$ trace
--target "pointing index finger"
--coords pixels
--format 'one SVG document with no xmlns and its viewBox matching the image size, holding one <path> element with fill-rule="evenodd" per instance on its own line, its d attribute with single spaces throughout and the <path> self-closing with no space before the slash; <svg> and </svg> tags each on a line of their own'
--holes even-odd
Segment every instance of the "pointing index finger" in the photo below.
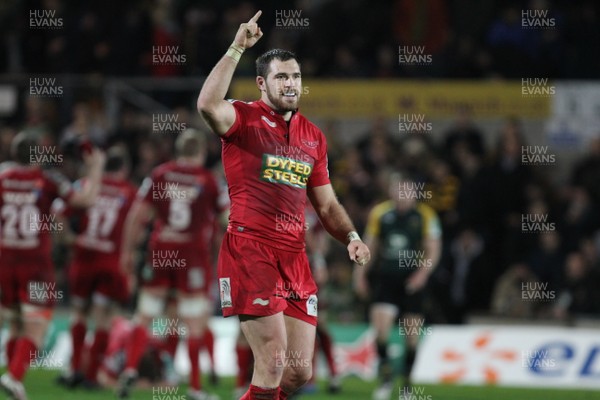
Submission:
<svg viewBox="0 0 600 400">
<path fill-rule="evenodd" d="M 253 22 L 256 23 L 258 19 L 261 15 L 262 14 L 262 10 L 259 10 L 249 21 L 249 22 Z"/>
</svg>

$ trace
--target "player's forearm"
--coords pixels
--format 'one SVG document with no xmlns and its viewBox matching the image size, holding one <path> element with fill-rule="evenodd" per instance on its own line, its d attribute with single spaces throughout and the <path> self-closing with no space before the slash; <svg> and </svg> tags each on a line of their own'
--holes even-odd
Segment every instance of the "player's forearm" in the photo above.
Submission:
<svg viewBox="0 0 600 400">
<path fill-rule="evenodd" d="M 81 190 L 76 193 L 71 200 L 71 204 L 80 207 L 88 207 L 93 204 L 99 194 L 100 190 L 103 171 L 103 165 L 97 164 L 92 164 L 89 168 L 86 178 Z"/>
<path fill-rule="evenodd" d="M 431 266 L 428 270 L 429 274 L 433 272 L 439 263 L 441 256 L 441 240 L 437 239 L 430 239 L 425 241 L 424 250 L 424 256 L 425 260 L 430 260 Z"/>
<path fill-rule="evenodd" d="M 230 55 L 239 54 L 230 48 L 227 54 L 222 57 L 205 80 L 198 98 L 197 104 L 198 112 L 204 116 L 211 115 L 218 106 L 224 99 L 231 83 L 233 75 L 237 66 L 238 61 Z"/>
<path fill-rule="evenodd" d="M 339 202 L 335 201 L 330 203 L 328 207 L 322 209 L 317 211 L 321 222 L 328 233 L 340 242 L 346 246 L 349 242 L 348 237 L 347 237 L 350 232 L 357 231 L 353 224 L 343 206 Z"/>
<path fill-rule="evenodd" d="M 144 211 L 141 203 L 135 202 L 132 206 L 126 219 L 123 232 L 122 247 L 122 251 L 126 252 L 130 252 L 134 251 L 140 239 L 142 228 L 141 230 Z"/>
</svg>

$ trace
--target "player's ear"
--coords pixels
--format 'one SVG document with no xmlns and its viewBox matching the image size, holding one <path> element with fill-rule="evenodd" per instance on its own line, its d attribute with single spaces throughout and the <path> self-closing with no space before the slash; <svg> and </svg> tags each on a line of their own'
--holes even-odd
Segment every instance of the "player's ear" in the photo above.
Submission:
<svg viewBox="0 0 600 400">
<path fill-rule="evenodd" d="M 266 91 L 266 82 L 265 78 L 261 76 L 257 76 L 256 78 L 256 82 L 257 86 L 261 92 Z"/>
</svg>

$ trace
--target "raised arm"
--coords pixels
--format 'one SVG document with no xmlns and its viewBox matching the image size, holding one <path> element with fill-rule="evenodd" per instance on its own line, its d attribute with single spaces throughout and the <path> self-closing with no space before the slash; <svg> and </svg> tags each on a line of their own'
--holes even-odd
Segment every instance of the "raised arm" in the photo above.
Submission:
<svg viewBox="0 0 600 400">
<path fill-rule="evenodd" d="M 318 215 L 321 222 L 329 234 L 339 241 L 347 246 L 350 259 L 362 266 L 369 262 L 370 258 L 370 253 L 368 247 L 363 243 L 343 206 L 339 203 L 331 184 L 319 186 L 308 189 L 308 197 Z"/>
<path fill-rule="evenodd" d="M 80 207 L 84 208 L 89 207 L 93 204 L 100 191 L 103 171 L 106 159 L 105 153 L 101 149 L 93 148 L 90 154 L 84 154 L 83 158 L 86 165 L 86 179 L 80 191 L 76 191 L 69 200 L 69 204 L 76 207 Z"/>
<path fill-rule="evenodd" d="M 212 130 L 220 136 L 223 136 L 231 127 L 234 124 L 236 116 L 235 111 L 232 105 L 224 99 L 229 88 L 236 67 L 242 54 L 246 49 L 250 48 L 262 37 L 263 33 L 256 23 L 262 12 L 258 11 L 247 23 L 242 23 L 239 28 L 236 34 L 233 42 L 226 53 L 215 66 L 206 79 L 200 92 L 197 102 L 197 108 L 203 119 Z"/>
</svg>

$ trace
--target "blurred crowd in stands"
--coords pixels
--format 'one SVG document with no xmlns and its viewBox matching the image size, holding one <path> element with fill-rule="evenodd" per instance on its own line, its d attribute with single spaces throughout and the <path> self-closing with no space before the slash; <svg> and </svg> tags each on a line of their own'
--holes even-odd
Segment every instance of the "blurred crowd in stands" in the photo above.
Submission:
<svg viewBox="0 0 600 400">
<path fill-rule="evenodd" d="M 252 1 L 226 0 L 28 0 L 0 2 L 0 33 L 5 40 L 0 41 L 0 71 L 12 73 L 77 73 L 128 76 L 184 76 L 206 75 L 229 44 L 241 21 L 246 21 L 259 9 L 266 10 L 261 17 L 261 26 L 267 38 L 257 44 L 257 53 L 274 46 L 295 50 L 303 63 L 303 73 L 309 76 L 344 77 L 374 77 L 378 78 L 426 76 L 449 78 L 515 78 L 530 77 L 583 79 L 598 77 L 600 69 L 600 30 L 598 24 L 600 4 L 592 0 L 573 0 L 566 2 L 543 0 L 379 0 L 256 0 Z M 424 53 L 432 56 L 431 65 L 398 66 L 399 46 L 424 46 Z M 56 10 L 55 18 L 62 18 L 63 27 L 59 29 L 30 29 L 29 11 Z M 185 54 L 186 62 L 181 65 L 157 65 L 151 61 L 156 46 L 178 46 L 178 54 Z M 541 12 L 539 19 L 553 22 L 542 29 L 526 29 L 523 25 L 523 12 Z M 246 57 L 237 69 L 241 74 L 252 75 L 254 71 L 252 60 Z M 277 18 L 301 19 L 303 23 L 291 28 Z"/>
<path fill-rule="evenodd" d="M 373 78 L 408 77 L 473 78 L 519 78 L 532 75 L 551 78 L 592 79 L 600 75 L 600 34 L 597 2 L 576 0 L 565 3 L 543 1 L 385 0 L 381 1 L 335 0 L 278 1 L 148 0 L 45 0 L 0 3 L 0 73 L 38 74 L 82 73 L 103 76 L 205 76 L 223 53 L 240 22 L 249 19 L 257 9 L 298 9 L 309 22 L 308 29 L 281 29 L 273 35 L 275 14 L 264 13 L 260 24 L 266 35 L 255 54 L 272 47 L 294 48 L 300 58 L 305 76 Z M 486 148 L 483 138 L 485 134 L 468 115 L 457 115 L 455 124 L 436 141 L 419 134 L 400 136 L 382 120 L 374 120 L 369 130 L 349 146 L 339 140 L 338 121 L 332 120 L 320 127 L 328 136 L 330 171 L 335 190 L 361 232 L 370 208 L 387 197 L 386 173 L 393 169 L 410 171 L 433 194 L 429 204 L 439 213 L 443 226 L 443 257 L 428 286 L 428 312 L 432 322 L 461 323 L 468 314 L 480 312 L 519 318 L 554 318 L 567 321 L 578 315 L 600 316 L 600 137 L 595 137 L 573 167 L 566 184 L 558 186 L 547 179 L 543 166 L 522 164 L 521 150 L 528 138 L 517 118 L 506 119 L 494 148 Z M 8 159 L 11 138 L 22 129 L 37 133 L 45 145 L 58 145 L 65 157 L 60 170 L 73 181 L 80 173 L 78 145 L 83 137 L 102 147 L 119 144 L 128 148 L 133 160 L 132 180 L 139 184 L 155 165 L 172 158 L 175 133 L 152 133 L 152 116 L 127 107 L 122 108 L 117 126 L 110 126 L 102 96 L 85 94 L 66 99 L 25 97 L 17 114 L 0 121 L 0 162 Z M 341 246 L 332 246 L 327 258 L 331 280 L 322 292 L 335 292 L 329 299 L 330 315 L 338 322 L 365 321 L 364 304 L 359 308 L 352 287 L 352 269 Z M 27 9 L 53 9 L 65 19 L 63 30 L 29 30 Z M 425 52 L 433 55 L 431 65 L 416 67 L 398 65 L 398 45 L 426 45 Z M 556 21 L 555 29 L 526 30 L 521 27 L 521 9 L 546 9 Z M 194 109 L 191 95 L 183 101 L 166 104 L 185 126 L 205 129 Z M 151 48 L 158 46 L 179 46 L 187 61 L 182 65 L 153 65 Z M 522 216 L 526 214 L 545 215 L 554 228 L 536 232 L 523 231 Z M 208 164 L 220 177 L 220 143 L 215 136 L 210 142 Z M 254 75 L 253 57 L 245 57 L 240 64 L 239 75 Z M 526 294 L 536 287 L 545 294 L 543 299 Z M 537 281 L 541 286 L 523 284 Z"/>
</svg>

